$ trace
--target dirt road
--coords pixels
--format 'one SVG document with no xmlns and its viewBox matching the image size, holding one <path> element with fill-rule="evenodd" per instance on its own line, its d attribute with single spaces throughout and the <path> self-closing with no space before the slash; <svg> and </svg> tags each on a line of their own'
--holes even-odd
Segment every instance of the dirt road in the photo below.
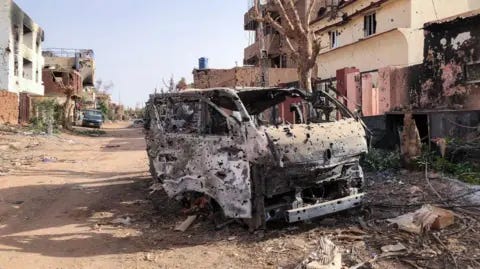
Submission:
<svg viewBox="0 0 480 269">
<path fill-rule="evenodd" d="M 302 255 L 306 248 L 305 242 L 296 242 L 295 248 L 302 252 L 297 254 L 271 248 L 286 253 L 269 258 L 267 253 L 257 253 L 264 245 L 254 245 L 258 241 L 263 241 L 263 236 L 249 233 L 237 226 L 215 232 L 209 220 L 201 220 L 186 233 L 174 232 L 173 227 L 185 218 L 178 204 L 165 199 L 164 204 L 155 210 L 149 198 L 149 188 L 151 184 L 142 130 L 129 128 L 125 126 L 107 126 L 105 135 L 98 137 L 85 137 L 62 134 L 51 138 L 40 138 L 33 143 L 29 137 L 9 137 L 13 141 L 23 141 L 15 153 L 23 156 L 8 175 L 0 177 L 0 268 L 200 268 L 257 268 L 271 267 L 275 264 L 294 264 Z M 292 255 L 298 256 L 291 262 Z M 279 241 L 272 244 L 286 244 Z M 26 165 L 24 159 L 30 160 Z"/>
<path fill-rule="evenodd" d="M 424 268 L 454 268 L 450 257 L 455 257 L 461 268 L 476 268 L 480 259 L 478 234 L 466 233 L 479 227 L 475 217 L 463 217 L 450 227 L 438 233 L 443 243 L 430 236 L 419 237 L 393 228 L 386 220 L 417 208 L 423 203 L 435 201 L 436 197 L 425 184 L 422 173 L 390 174 L 373 174 L 367 177 L 370 210 L 363 215 L 353 212 L 346 212 L 306 223 L 292 225 L 272 223 L 266 231 L 252 234 L 239 225 L 233 224 L 215 232 L 213 223 L 207 218 L 198 219 L 184 234 L 172 229 L 186 217 L 179 204 L 160 194 L 153 197 L 148 193 L 151 184 L 142 130 L 129 128 L 124 125 L 107 126 L 105 135 L 94 137 L 63 134 L 51 137 L 0 133 L 0 268 L 116 268 L 294 268 L 318 246 L 318 240 L 322 235 L 331 238 L 342 251 L 342 262 L 345 268 L 371 259 L 380 252 L 383 245 L 401 242 L 409 249 L 399 257 L 376 261 L 371 268 L 413 268 L 412 263 Z M 436 179 L 433 183 L 443 197 L 464 192 L 447 181 Z M 363 216 L 366 222 L 360 226 L 359 216 Z M 445 255 L 446 247 L 451 255 Z M 408 205 L 404 207 L 394 206 L 400 204 Z M 152 197 L 157 203 L 153 206 Z"/>
</svg>

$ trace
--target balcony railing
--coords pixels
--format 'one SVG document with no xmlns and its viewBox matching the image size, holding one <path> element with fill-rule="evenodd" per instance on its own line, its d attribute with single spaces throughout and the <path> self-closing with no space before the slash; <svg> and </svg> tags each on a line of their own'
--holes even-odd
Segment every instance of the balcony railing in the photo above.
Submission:
<svg viewBox="0 0 480 269">
<path fill-rule="evenodd" d="M 43 50 L 42 55 L 45 57 L 70 57 L 72 58 L 78 56 L 79 54 L 81 58 L 88 58 L 93 59 L 95 56 L 94 51 L 90 49 L 78 49 L 58 48 L 48 48 Z"/>
</svg>

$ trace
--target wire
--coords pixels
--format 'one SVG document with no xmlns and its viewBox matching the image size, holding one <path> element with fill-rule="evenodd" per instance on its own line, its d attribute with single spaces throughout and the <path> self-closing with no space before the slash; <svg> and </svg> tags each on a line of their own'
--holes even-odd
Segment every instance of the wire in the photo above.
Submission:
<svg viewBox="0 0 480 269">
<path fill-rule="evenodd" d="M 480 127 L 480 126 L 475 126 L 477 127 L 463 125 L 459 123 L 453 121 L 449 119 L 447 119 L 447 121 L 459 127 L 470 129 L 479 129 Z"/>
<path fill-rule="evenodd" d="M 438 20 L 438 16 L 437 9 L 435 4 L 435 0 L 432 0 L 432 4 L 434 9 L 436 19 Z"/>
</svg>

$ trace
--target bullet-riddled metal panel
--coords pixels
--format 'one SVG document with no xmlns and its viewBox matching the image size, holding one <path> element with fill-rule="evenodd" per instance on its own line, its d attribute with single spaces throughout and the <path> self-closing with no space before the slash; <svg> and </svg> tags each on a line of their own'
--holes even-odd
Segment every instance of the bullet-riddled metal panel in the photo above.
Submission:
<svg viewBox="0 0 480 269">
<path fill-rule="evenodd" d="M 330 166 L 343 161 L 346 158 L 358 155 L 367 151 L 367 145 L 365 137 L 365 132 L 361 124 L 357 121 L 353 119 L 346 119 L 335 122 L 312 124 L 302 124 L 274 127 L 269 127 L 265 129 L 279 162 L 284 166 L 289 164 L 308 163 L 315 162 L 320 165 Z"/>
</svg>

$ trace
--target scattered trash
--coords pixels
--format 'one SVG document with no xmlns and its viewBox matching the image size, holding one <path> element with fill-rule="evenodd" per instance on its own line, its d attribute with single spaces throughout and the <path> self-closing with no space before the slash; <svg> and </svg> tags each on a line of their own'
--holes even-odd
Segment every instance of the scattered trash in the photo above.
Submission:
<svg viewBox="0 0 480 269">
<path fill-rule="evenodd" d="M 399 243 L 398 243 L 394 245 L 390 245 L 382 246 L 381 248 L 382 252 L 386 253 L 389 252 L 397 252 L 401 251 L 406 250 L 406 248 L 403 244 Z"/>
<path fill-rule="evenodd" d="M 193 216 L 190 216 L 184 221 L 180 224 L 176 226 L 174 230 L 177 231 L 185 232 L 191 225 L 196 219 L 198 217 L 195 215 L 191 215 Z"/>
<path fill-rule="evenodd" d="M 121 146 L 119 145 L 107 145 L 105 146 L 101 147 L 103 148 L 118 148 Z"/>
<path fill-rule="evenodd" d="M 340 269 L 342 265 L 341 258 L 341 254 L 338 249 L 333 242 L 329 239 L 325 237 L 321 237 L 319 241 L 319 245 L 317 249 L 313 252 L 303 261 L 294 269 Z"/>
<path fill-rule="evenodd" d="M 149 189 L 150 189 L 150 193 L 149 194 L 151 195 L 155 193 L 156 191 L 160 191 L 163 190 L 163 185 L 160 183 L 156 183 L 152 185 L 151 185 Z"/>
<path fill-rule="evenodd" d="M 409 188 L 408 191 L 410 194 L 414 194 L 423 192 L 422 189 L 417 186 L 413 186 Z"/>
<path fill-rule="evenodd" d="M 387 221 L 398 225 L 399 229 L 407 231 L 412 233 L 421 234 L 432 229 L 442 229 L 454 223 L 454 215 L 451 211 L 429 205 L 425 205 L 417 211 L 405 214 L 392 219 L 388 219 Z"/>
<path fill-rule="evenodd" d="M 238 238 L 235 236 L 230 236 L 230 238 L 229 236 L 227 240 L 230 241 L 236 240 Z"/>
<path fill-rule="evenodd" d="M 147 253 L 145 256 L 145 260 L 148 261 L 155 261 L 156 258 L 154 254 L 152 253 Z"/>
<path fill-rule="evenodd" d="M 42 162 L 46 163 L 55 162 L 57 161 L 57 158 L 49 156 L 43 156 L 42 158 Z"/>
<path fill-rule="evenodd" d="M 110 222 L 112 224 L 121 224 L 127 226 L 131 225 L 132 219 L 129 217 L 120 217 L 115 219 Z"/>
</svg>

